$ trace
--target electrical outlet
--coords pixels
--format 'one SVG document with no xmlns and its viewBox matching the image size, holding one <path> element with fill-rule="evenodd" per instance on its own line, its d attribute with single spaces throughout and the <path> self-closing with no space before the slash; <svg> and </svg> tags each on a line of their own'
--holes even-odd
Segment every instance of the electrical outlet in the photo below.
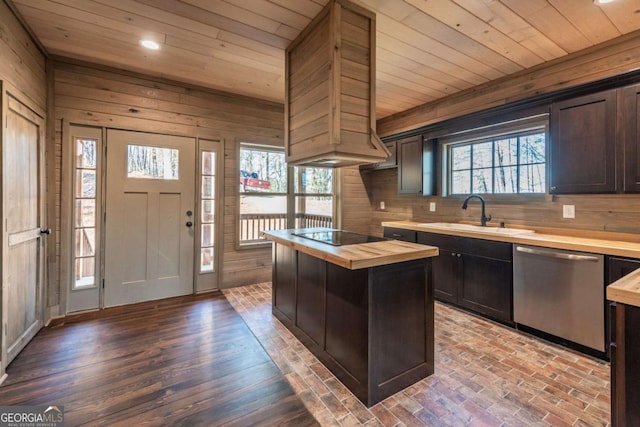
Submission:
<svg viewBox="0 0 640 427">
<path fill-rule="evenodd" d="M 575 205 L 563 205 L 563 218 L 575 219 Z"/>
<path fill-rule="evenodd" d="M 436 210 L 436 202 L 430 202 L 429 205 L 429 211 L 431 212 L 435 212 Z"/>
<path fill-rule="evenodd" d="M 380 201 L 379 207 L 380 205 L 380 210 L 384 210 L 385 208 L 385 203 L 384 201 Z"/>
</svg>

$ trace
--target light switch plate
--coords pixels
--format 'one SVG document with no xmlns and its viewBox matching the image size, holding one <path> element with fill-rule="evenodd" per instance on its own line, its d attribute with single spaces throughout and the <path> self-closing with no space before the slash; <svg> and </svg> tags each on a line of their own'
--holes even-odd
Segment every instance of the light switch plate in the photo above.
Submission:
<svg viewBox="0 0 640 427">
<path fill-rule="evenodd" d="M 385 203 L 384 201 L 380 201 L 379 207 L 380 205 L 380 210 L 384 210 L 385 208 Z"/>
<path fill-rule="evenodd" d="M 430 202 L 429 205 L 429 211 L 431 212 L 435 212 L 436 210 L 436 202 Z"/>
<path fill-rule="evenodd" d="M 575 205 L 563 205 L 563 218 L 574 219 L 575 217 Z"/>
</svg>

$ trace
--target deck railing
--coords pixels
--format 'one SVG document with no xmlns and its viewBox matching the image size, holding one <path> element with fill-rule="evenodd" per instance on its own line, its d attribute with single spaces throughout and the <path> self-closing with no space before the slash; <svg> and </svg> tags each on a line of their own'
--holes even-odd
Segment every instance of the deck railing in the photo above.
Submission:
<svg viewBox="0 0 640 427">
<path fill-rule="evenodd" d="M 283 213 L 281 214 L 240 214 L 240 241 L 245 242 L 258 241 L 263 239 L 260 235 L 260 231 L 265 230 L 278 230 L 287 228 L 287 215 Z M 295 215 L 295 228 L 332 227 L 333 222 L 331 216 L 308 214 L 299 213 Z"/>
</svg>

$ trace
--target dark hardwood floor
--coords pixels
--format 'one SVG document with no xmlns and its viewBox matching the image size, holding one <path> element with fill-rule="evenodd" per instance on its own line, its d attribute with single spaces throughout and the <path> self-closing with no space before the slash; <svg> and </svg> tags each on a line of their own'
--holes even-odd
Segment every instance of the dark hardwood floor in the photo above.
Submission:
<svg viewBox="0 0 640 427">
<path fill-rule="evenodd" d="M 68 318 L 65 323 L 44 328 L 7 369 L 8 378 L 0 388 L 0 405 L 63 405 L 65 412 L 65 425 L 186 425 L 238 425 L 317 425 L 315 421 L 244 322 L 221 294 L 175 298 L 158 302 L 146 303 Z"/>
</svg>

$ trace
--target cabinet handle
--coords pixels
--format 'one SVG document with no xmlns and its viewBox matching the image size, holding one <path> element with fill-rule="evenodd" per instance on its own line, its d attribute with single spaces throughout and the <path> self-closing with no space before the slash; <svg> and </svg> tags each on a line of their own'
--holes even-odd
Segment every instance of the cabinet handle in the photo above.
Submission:
<svg viewBox="0 0 640 427">
<path fill-rule="evenodd" d="M 452 252 L 451 255 L 451 256 L 455 256 L 456 254 Z"/>
<path fill-rule="evenodd" d="M 402 237 L 402 234 L 393 233 L 392 236 L 393 237 Z"/>
<path fill-rule="evenodd" d="M 459 259 L 462 255 L 461 254 L 457 254 L 457 256 Z"/>
<path fill-rule="evenodd" d="M 610 302 L 609 307 L 609 318 L 610 338 L 610 347 L 612 348 L 617 347 L 616 324 L 616 312 L 617 306 L 616 302 Z"/>
<path fill-rule="evenodd" d="M 595 256 L 586 255 L 570 254 L 559 252 L 529 248 L 517 246 L 515 251 L 519 252 L 534 255 L 567 260 L 576 261 L 585 261 L 598 262 L 599 258 Z"/>
<path fill-rule="evenodd" d="M 551 186 L 550 188 L 550 192 L 555 192 L 557 188 L 556 186 Z"/>
</svg>

